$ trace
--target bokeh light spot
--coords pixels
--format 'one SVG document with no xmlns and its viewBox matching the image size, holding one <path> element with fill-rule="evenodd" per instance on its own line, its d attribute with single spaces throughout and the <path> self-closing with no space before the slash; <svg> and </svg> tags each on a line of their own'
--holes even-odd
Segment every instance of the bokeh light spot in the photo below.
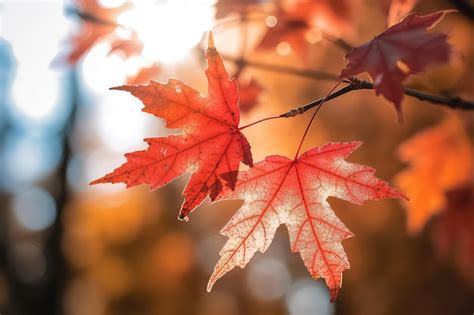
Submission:
<svg viewBox="0 0 474 315">
<path fill-rule="evenodd" d="M 329 293 L 323 281 L 305 280 L 297 282 L 290 291 L 286 298 L 287 307 L 290 315 L 312 315 L 316 314 L 321 315 L 330 315 L 334 313 L 334 305 L 329 302 Z"/>
<path fill-rule="evenodd" d="M 277 53 L 282 56 L 286 56 L 290 54 L 291 52 L 291 47 L 289 43 L 287 42 L 281 42 L 277 45 L 276 49 Z"/>
<path fill-rule="evenodd" d="M 280 297 L 285 293 L 291 282 L 291 277 L 287 266 L 280 261 L 274 258 L 263 258 L 250 265 L 250 269 L 248 274 L 248 283 L 250 292 L 259 299 L 266 301 L 274 300 Z"/>
<path fill-rule="evenodd" d="M 272 27 L 276 26 L 277 22 L 278 22 L 276 17 L 274 16 L 267 16 L 267 19 L 266 17 L 265 22 L 268 27 Z"/>
<path fill-rule="evenodd" d="M 16 195 L 13 200 L 13 205 L 12 209 L 16 219 L 21 225 L 27 229 L 34 231 L 39 231 L 47 228 L 55 221 L 57 212 L 56 211 L 56 206 L 53 198 L 47 191 L 37 188 L 32 188 L 28 189 L 24 189 L 21 193 Z"/>
<path fill-rule="evenodd" d="M 191 48 L 198 44 L 201 39 L 204 32 L 212 28 L 214 10 L 212 6 L 213 1 L 193 1 L 178 0 L 161 2 L 153 1 L 136 1 L 132 10 L 122 13 L 118 18 L 119 23 L 130 27 L 138 31 L 139 36 L 145 44 L 143 53 L 146 58 L 152 60 L 158 60 L 164 62 L 171 62 L 179 60 L 186 56 Z"/>
</svg>

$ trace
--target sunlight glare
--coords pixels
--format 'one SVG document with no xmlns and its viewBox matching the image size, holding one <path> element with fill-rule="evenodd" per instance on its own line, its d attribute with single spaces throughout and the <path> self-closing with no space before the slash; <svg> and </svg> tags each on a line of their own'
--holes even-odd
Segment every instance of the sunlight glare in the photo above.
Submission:
<svg viewBox="0 0 474 315">
<path fill-rule="evenodd" d="M 98 135 L 103 140 L 103 145 L 116 152 L 123 152 L 132 151 L 144 146 L 142 139 L 148 134 L 152 133 L 156 123 L 152 116 L 144 114 L 136 109 L 140 108 L 141 102 L 137 99 L 133 97 L 125 98 L 122 93 L 115 91 L 101 101 L 101 106 L 97 108 L 97 114 L 94 115 L 97 120 Z"/>
<path fill-rule="evenodd" d="M 156 60 L 167 63 L 176 61 L 185 57 L 194 46 L 199 43 L 204 32 L 212 28 L 214 9 L 212 5 L 215 1 L 208 0 L 196 1 L 174 0 L 160 2 L 150 1 L 138 1 L 134 2 L 134 8 L 119 15 L 118 20 L 119 23 L 130 27 L 138 31 L 139 37 L 144 41 L 144 46 L 143 55 L 150 60 Z"/>
<path fill-rule="evenodd" d="M 109 8 L 116 7 L 123 5 L 126 1 L 127 0 L 99 0 L 99 2 L 101 6 Z"/>
<path fill-rule="evenodd" d="M 112 55 L 106 58 L 104 58 L 108 53 L 111 46 L 105 43 L 100 43 L 91 49 L 91 50 L 85 57 L 82 69 L 82 74 L 85 82 L 90 89 L 98 93 L 102 93 L 111 87 L 122 85 L 126 78 L 126 74 L 123 65 L 123 61 L 118 55 Z"/>
</svg>

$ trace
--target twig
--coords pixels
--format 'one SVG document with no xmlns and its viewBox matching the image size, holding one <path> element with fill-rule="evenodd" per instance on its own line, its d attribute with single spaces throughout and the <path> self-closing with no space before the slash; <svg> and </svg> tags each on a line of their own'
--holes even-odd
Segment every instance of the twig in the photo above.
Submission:
<svg viewBox="0 0 474 315">
<path fill-rule="evenodd" d="M 324 80 L 329 81 L 339 81 L 339 78 L 335 75 L 331 73 L 320 71 L 300 69 L 279 65 L 262 63 L 248 60 L 243 58 L 238 58 L 223 54 L 221 54 L 222 58 L 227 61 L 235 63 L 238 66 L 246 66 L 275 72 L 284 73 L 295 75 L 312 79 Z"/>
<path fill-rule="evenodd" d="M 106 26 L 120 27 L 124 28 L 128 28 L 128 27 L 113 21 L 109 21 L 96 16 L 91 13 L 83 11 L 78 10 L 77 8 L 72 7 L 68 7 L 64 10 L 66 15 L 76 16 L 83 20 L 87 22 L 98 24 Z"/>
<path fill-rule="evenodd" d="M 296 116 L 304 113 L 310 109 L 316 106 L 319 106 L 324 101 L 328 101 L 338 97 L 355 90 L 360 89 L 353 83 L 350 84 L 332 93 L 325 97 L 321 98 L 318 99 L 312 102 L 302 106 L 298 107 L 280 115 L 278 116 L 281 117 L 287 118 Z"/>
<path fill-rule="evenodd" d="M 420 91 L 409 88 L 405 88 L 405 94 L 410 96 L 415 97 L 423 101 L 428 101 L 434 104 L 439 105 L 443 105 L 455 109 L 474 110 L 474 102 L 465 100 L 459 97 L 448 97 L 437 95 L 428 94 Z"/>
<path fill-rule="evenodd" d="M 323 105 L 328 99 L 328 98 L 332 93 L 343 81 L 339 80 L 335 86 L 324 96 L 320 103 L 320 105 L 314 112 L 308 124 L 298 146 L 296 153 L 294 157 L 294 161 L 296 161 L 298 157 L 303 144 L 305 139 L 314 120 L 316 116 L 321 109 Z"/>
<path fill-rule="evenodd" d="M 405 88 L 405 94 L 419 99 L 419 100 L 431 102 L 432 104 L 446 106 L 455 109 L 474 110 L 474 101 L 468 101 L 458 97 L 448 97 L 430 94 L 409 88 Z M 367 81 L 359 79 L 355 77 L 351 79 L 351 83 L 345 87 L 327 96 L 326 101 L 330 100 L 355 90 L 366 89 L 374 89 L 374 85 Z M 323 102 L 324 98 L 320 98 L 312 102 L 294 109 L 279 116 L 287 118 L 295 116 L 303 113 L 314 107 L 318 106 Z"/>
<path fill-rule="evenodd" d="M 323 33 L 323 38 L 328 41 L 334 44 L 347 52 L 348 51 L 352 50 L 354 47 L 343 39 L 338 37 L 333 36 L 327 33 Z"/>
</svg>

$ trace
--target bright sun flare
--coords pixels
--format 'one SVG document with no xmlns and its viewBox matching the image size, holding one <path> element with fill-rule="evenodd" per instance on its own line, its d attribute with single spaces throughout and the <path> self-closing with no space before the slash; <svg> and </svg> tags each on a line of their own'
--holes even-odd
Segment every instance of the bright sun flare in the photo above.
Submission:
<svg viewBox="0 0 474 315">
<path fill-rule="evenodd" d="M 147 1 L 142 0 L 138 1 L 134 1 L 134 8 L 121 14 L 118 18 L 118 22 L 131 28 L 137 31 L 139 36 L 144 43 L 144 48 L 143 53 L 144 57 L 152 61 L 157 60 L 163 62 L 171 62 L 176 61 L 186 56 L 190 49 L 196 45 L 200 40 L 204 32 L 212 28 L 214 9 L 212 5 L 216 1 L 210 0 L 179 0 Z"/>
</svg>

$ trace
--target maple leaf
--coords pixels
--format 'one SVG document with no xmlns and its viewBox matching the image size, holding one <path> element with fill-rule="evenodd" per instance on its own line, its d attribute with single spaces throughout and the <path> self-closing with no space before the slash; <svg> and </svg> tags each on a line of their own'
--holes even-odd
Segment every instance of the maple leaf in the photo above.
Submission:
<svg viewBox="0 0 474 315">
<path fill-rule="evenodd" d="M 374 81 L 375 90 L 377 95 L 381 94 L 389 101 L 394 104 L 400 120 L 402 119 L 401 103 L 404 93 L 404 88 L 402 83 L 408 76 L 425 71 L 428 66 L 442 64 L 448 61 L 451 53 L 451 47 L 447 41 L 447 35 L 440 33 L 428 33 L 427 30 L 435 26 L 450 10 L 445 10 L 422 16 L 411 14 L 399 23 L 391 27 L 367 43 L 353 49 L 346 54 L 344 58 L 349 61 L 340 74 L 340 78 L 347 78 L 367 71 Z"/>
<path fill-rule="evenodd" d="M 53 64 L 60 64 L 65 61 L 70 64 L 74 64 L 100 40 L 110 34 L 114 32 L 117 27 L 115 20 L 119 14 L 131 8 L 131 3 L 127 2 L 117 7 L 108 8 L 101 6 L 97 0 L 76 0 L 78 13 L 81 18 L 80 28 L 78 32 L 71 37 L 70 42 L 71 47 L 66 56 L 58 55 L 53 62 Z"/>
<path fill-rule="evenodd" d="M 240 83 L 239 86 L 239 105 L 241 112 L 245 113 L 250 111 L 258 105 L 258 98 L 261 93 L 264 89 L 256 79 L 252 78 L 249 82 L 244 84 Z"/>
<path fill-rule="evenodd" d="M 413 10 L 418 1 L 419 0 L 392 0 L 390 4 L 387 20 L 387 23 L 389 27 L 393 26 L 393 25 L 398 23 Z"/>
<path fill-rule="evenodd" d="M 410 232 L 419 232 L 430 218 L 444 209 L 447 205 L 446 192 L 457 188 L 463 185 L 474 177 L 473 170 L 474 166 L 472 148 L 467 135 L 460 121 L 454 116 L 449 116 L 438 125 L 422 132 L 400 145 L 399 154 L 401 160 L 409 163 L 410 166 L 396 177 L 396 183 L 400 190 L 410 198 L 410 202 L 405 204 L 407 211 L 407 225 Z"/>
<path fill-rule="evenodd" d="M 462 271 L 468 276 L 472 277 L 472 267 L 474 263 L 474 173 L 473 173 L 471 182 L 455 190 L 446 193 L 447 203 L 446 207 L 436 220 L 433 229 L 432 239 L 434 247 L 440 256 L 455 260 Z"/>
<path fill-rule="evenodd" d="M 322 31 L 326 32 L 332 35 L 337 36 L 348 28 L 348 24 L 350 8 L 349 3 L 345 0 L 328 1 L 326 0 L 307 0 L 305 1 L 288 1 L 281 6 L 276 14 L 277 24 L 269 28 L 259 44 L 257 48 L 268 49 L 272 49 L 282 42 L 287 42 L 295 52 L 301 55 L 306 55 L 311 45 L 320 40 Z"/>
<path fill-rule="evenodd" d="M 374 176 L 375 169 L 366 166 L 346 162 L 344 159 L 360 146 L 362 142 L 350 142 L 346 143 L 331 143 L 309 150 L 293 160 L 280 156 L 269 156 L 263 161 L 256 163 L 254 167 L 239 174 L 238 181 L 234 191 L 226 190 L 217 199 L 238 198 L 244 200 L 244 204 L 220 232 L 229 238 L 220 253 L 221 257 L 209 281 L 208 292 L 217 280 L 236 266 L 243 268 L 257 251 L 265 252 L 270 245 L 278 226 L 284 223 L 288 229 L 292 252 L 300 252 L 305 265 L 313 278 L 324 278 L 329 289 L 331 300 L 335 300 L 342 283 L 342 272 L 349 267 L 348 259 L 340 241 L 354 236 L 338 218 L 330 207 L 327 198 L 331 196 L 346 200 L 356 204 L 362 204 L 367 200 L 376 200 L 386 198 L 399 198 L 403 196 L 388 184 Z"/>
<path fill-rule="evenodd" d="M 112 89 L 127 91 L 142 101 L 144 105 L 143 111 L 164 119 L 168 128 L 182 128 L 182 134 L 166 137 L 145 139 L 149 146 L 147 150 L 125 154 L 127 161 L 111 173 L 91 183 L 126 183 L 127 187 L 148 183 L 152 189 L 160 188 L 187 171 L 193 173 L 183 192 L 184 200 L 179 217 L 184 219 L 209 195 L 212 200 L 216 198 L 226 183 L 231 187 L 235 186 L 240 162 L 253 166 L 249 143 L 239 129 L 238 88 L 236 79 L 230 80 L 222 59 L 214 46 L 212 35 L 210 33 L 206 55 L 208 66 L 206 73 L 209 85 L 207 97 L 201 97 L 197 91 L 178 80 L 170 79 L 166 85 L 151 81 L 147 86 L 121 86 Z"/>
</svg>

